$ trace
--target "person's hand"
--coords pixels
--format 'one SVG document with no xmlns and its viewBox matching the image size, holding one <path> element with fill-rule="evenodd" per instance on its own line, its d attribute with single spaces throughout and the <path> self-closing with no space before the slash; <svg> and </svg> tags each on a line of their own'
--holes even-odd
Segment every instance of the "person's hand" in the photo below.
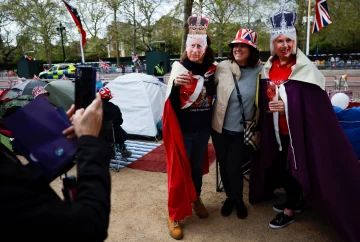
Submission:
<svg viewBox="0 0 360 242">
<path fill-rule="evenodd" d="M 72 124 L 71 126 L 63 131 L 63 135 L 65 135 L 68 139 L 72 139 L 76 137 L 75 130 L 74 131 L 74 127 Z M 70 121 L 72 122 L 73 120 L 73 116 L 75 112 L 75 105 L 72 105 L 68 111 L 67 110 L 67 115 Z"/>
<path fill-rule="evenodd" d="M 190 75 L 188 73 L 185 73 L 181 74 L 175 78 L 174 82 L 175 86 L 186 85 L 190 83 L 191 79 Z"/>
<path fill-rule="evenodd" d="M 74 115 L 73 116 L 73 121 L 72 121 L 74 128 L 75 133 L 77 137 L 80 137 L 84 135 L 88 135 L 97 137 L 99 134 L 101 128 L 102 122 L 103 112 L 101 96 L 98 93 L 95 100 L 84 110 L 83 108 L 76 111 Z"/>
<path fill-rule="evenodd" d="M 270 101 L 269 104 L 269 111 L 272 112 L 277 112 L 284 113 L 285 111 L 285 106 L 283 101 Z"/>
</svg>

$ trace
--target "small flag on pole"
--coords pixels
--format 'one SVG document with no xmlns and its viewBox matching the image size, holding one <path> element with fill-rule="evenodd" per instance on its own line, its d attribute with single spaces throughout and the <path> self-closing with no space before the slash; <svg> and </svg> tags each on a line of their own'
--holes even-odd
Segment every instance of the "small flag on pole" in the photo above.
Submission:
<svg viewBox="0 0 360 242">
<path fill-rule="evenodd" d="M 34 79 L 35 80 L 39 80 L 39 77 L 34 74 L 33 80 Z"/>
<path fill-rule="evenodd" d="M 135 62 L 139 64 L 140 66 L 141 64 L 141 62 L 137 55 L 133 52 L 132 53 L 132 62 L 134 62 L 135 64 Z"/>
<path fill-rule="evenodd" d="M 315 11 L 315 18 L 312 30 L 312 33 L 320 31 L 321 29 L 327 25 L 332 23 L 329 13 L 326 0 L 316 0 Z"/>
<path fill-rule="evenodd" d="M 78 29 L 79 33 L 81 33 L 82 37 L 82 47 L 84 47 L 86 43 L 86 33 L 82 26 L 81 20 L 76 8 L 75 8 L 70 5 L 65 1 L 63 0 L 64 3 L 66 7 L 74 21 Z"/>
<path fill-rule="evenodd" d="M 110 71 L 111 70 L 111 66 L 105 62 L 99 59 L 99 63 L 100 67 L 101 68 L 107 71 Z"/>
</svg>

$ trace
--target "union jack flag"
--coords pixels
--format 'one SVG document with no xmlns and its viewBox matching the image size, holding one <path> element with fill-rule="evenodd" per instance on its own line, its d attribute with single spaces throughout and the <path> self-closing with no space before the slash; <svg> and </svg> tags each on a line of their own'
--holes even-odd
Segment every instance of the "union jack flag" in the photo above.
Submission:
<svg viewBox="0 0 360 242">
<path fill-rule="evenodd" d="M 39 80 L 39 77 L 34 74 L 33 80 L 34 79 L 35 80 Z"/>
<path fill-rule="evenodd" d="M 110 71 L 111 70 L 111 66 L 105 62 L 99 59 L 99 63 L 100 67 L 101 68 L 105 70 Z"/>
<path fill-rule="evenodd" d="M 135 62 L 139 64 L 140 66 L 141 64 L 141 62 L 138 56 L 133 52 L 132 53 L 132 62 L 134 62 L 135 64 Z"/>
<path fill-rule="evenodd" d="M 320 31 L 321 29 L 327 25 L 332 23 L 329 13 L 326 0 L 316 0 L 315 13 L 315 18 L 312 30 L 312 33 Z"/>
</svg>

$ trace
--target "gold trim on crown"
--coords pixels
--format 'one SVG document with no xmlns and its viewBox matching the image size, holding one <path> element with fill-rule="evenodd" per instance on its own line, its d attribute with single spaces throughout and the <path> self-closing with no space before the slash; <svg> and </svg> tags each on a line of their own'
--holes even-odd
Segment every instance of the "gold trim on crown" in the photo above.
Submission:
<svg viewBox="0 0 360 242">
<path fill-rule="evenodd" d="M 211 20 L 207 17 L 202 17 L 201 14 L 197 14 L 197 15 L 190 16 L 188 19 L 189 31 L 189 35 L 206 35 L 206 31 L 210 21 Z"/>
</svg>

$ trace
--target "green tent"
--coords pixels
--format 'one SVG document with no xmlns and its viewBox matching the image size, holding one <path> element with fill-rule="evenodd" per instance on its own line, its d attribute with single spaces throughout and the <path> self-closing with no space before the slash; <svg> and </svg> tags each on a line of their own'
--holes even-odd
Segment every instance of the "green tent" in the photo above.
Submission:
<svg viewBox="0 0 360 242">
<path fill-rule="evenodd" d="M 4 103 L 0 104 L 0 116 L 4 118 L 13 113 L 22 107 L 27 104 L 34 99 L 32 95 L 20 95 L 22 96 L 18 96 Z"/>
<path fill-rule="evenodd" d="M 75 86 L 73 82 L 69 80 L 56 80 L 51 82 L 45 86 L 45 90 L 49 92 L 50 93 L 49 97 L 49 101 L 54 105 L 57 107 L 63 107 L 65 111 L 66 110 L 70 108 L 73 103 L 74 105 Z"/>
</svg>

